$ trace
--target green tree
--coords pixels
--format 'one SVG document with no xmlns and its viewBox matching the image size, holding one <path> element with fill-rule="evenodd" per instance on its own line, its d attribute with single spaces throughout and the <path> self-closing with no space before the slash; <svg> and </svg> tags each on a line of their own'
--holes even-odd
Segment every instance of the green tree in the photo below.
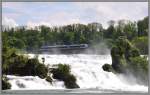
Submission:
<svg viewBox="0 0 150 95">
<path fill-rule="evenodd" d="M 148 16 L 146 17 L 142 20 L 140 20 L 137 22 L 138 30 L 138 36 L 148 36 L 148 25 L 149 17 Z"/>
<path fill-rule="evenodd" d="M 148 37 L 136 37 L 136 38 L 132 40 L 132 42 L 139 50 L 141 54 L 148 54 Z"/>
</svg>

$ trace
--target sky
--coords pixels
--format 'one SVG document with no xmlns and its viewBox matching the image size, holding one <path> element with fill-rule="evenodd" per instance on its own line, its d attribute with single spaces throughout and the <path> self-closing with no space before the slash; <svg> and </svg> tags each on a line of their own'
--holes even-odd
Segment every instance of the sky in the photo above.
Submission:
<svg viewBox="0 0 150 95">
<path fill-rule="evenodd" d="M 86 24 L 94 22 L 102 23 L 103 27 L 107 27 L 108 26 L 107 22 L 111 20 L 113 20 L 117 21 L 123 19 L 125 19 L 133 21 L 141 20 L 142 19 L 146 16 L 148 16 L 148 3 L 146 2 L 3 2 L 2 5 L 2 24 L 5 25 L 12 27 L 25 25 L 31 27 L 39 26 L 39 25 L 56 26 L 66 25 L 76 23 Z"/>
</svg>

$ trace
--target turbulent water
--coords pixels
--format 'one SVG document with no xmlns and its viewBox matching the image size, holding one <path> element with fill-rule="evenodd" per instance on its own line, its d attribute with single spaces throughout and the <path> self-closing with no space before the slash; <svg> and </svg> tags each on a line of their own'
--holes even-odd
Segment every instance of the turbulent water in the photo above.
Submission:
<svg viewBox="0 0 150 95">
<path fill-rule="evenodd" d="M 76 76 L 77 80 L 77 84 L 79 85 L 81 90 L 83 89 L 99 90 L 112 91 L 110 90 L 117 91 L 139 91 L 146 92 L 148 91 L 148 87 L 146 86 L 140 85 L 136 83 L 136 79 L 131 76 L 130 75 L 127 79 L 125 76 L 121 75 L 116 75 L 110 72 L 107 72 L 103 71 L 102 66 L 102 65 L 106 63 L 111 64 L 111 56 L 109 55 L 94 55 L 80 54 L 62 55 L 63 54 L 58 55 L 52 54 L 54 55 L 42 54 L 38 54 L 40 55 L 38 57 L 41 62 L 43 61 L 41 60 L 44 56 L 45 60 L 45 65 L 50 65 L 62 63 L 63 64 L 69 64 L 71 67 L 71 73 Z M 53 89 L 65 89 L 64 83 L 61 81 L 54 80 L 52 84 L 51 84 L 43 79 L 38 78 L 40 77 L 27 76 L 23 77 L 13 76 L 9 76 L 8 74 L 9 82 L 11 83 L 12 87 L 11 89 L 14 90 L 33 90 L 46 89 L 44 90 Z M 29 54 L 29 57 L 34 57 L 34 54 Z"/>
</svg>

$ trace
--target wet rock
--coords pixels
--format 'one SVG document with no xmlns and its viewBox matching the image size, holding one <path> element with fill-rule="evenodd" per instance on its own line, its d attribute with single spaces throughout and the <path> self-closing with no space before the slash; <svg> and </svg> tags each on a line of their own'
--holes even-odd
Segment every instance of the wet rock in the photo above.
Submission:
<svg viewBox="0 0 150 95">
<path fill-rule="evenodd" d="M 104 71 L 112 72 L 112 66 L 109 64 L 104 64 L 102 67 Z"/>
<path fill-rule="evenodd" d="M 2 90 L 6 90 L 11 88 L 11 85 L 8 81 L 7 77 L 6 76 L 2 76 Z"/>
<path fill-rule="evenodd" d="M 46 78 L 46 82 L 47 81 L 51 83 L 52 83 L 52 78 L 49 76 L 47 76 Z"/>
<path fill-rule="evenodd" d="M 19 88 L 25 88 L 25 85 L 24 84 L 19 82 L 20 81 L 16 81 L 16 85 L 17 84 Z"/>
</svg>

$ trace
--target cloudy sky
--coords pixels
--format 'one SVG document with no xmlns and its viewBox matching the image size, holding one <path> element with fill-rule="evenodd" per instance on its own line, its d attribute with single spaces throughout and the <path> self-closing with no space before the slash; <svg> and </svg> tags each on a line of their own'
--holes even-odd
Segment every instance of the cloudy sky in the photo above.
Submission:
<svg viewBox="0 0 150 95">
<path fill-rule="evenodd" d="M 57 25 L 65 25 L 75 23 L 81 23 L 85 24 L 93 22 L 97 22 L 102 23 L 104 27 L 107 27 L 107 23 L 109 20 L 113 20 L 117 21 L 121 19 L 127 19 L 133 21 L 139 20 L 148 15 L 148 3 L 146 2 L 3 2 L 2 5 L 2 24 L 4 25 L 8 25 L 12 27 L 14 26 L 25 25 L 32 27 L 40 25 L 54 26 Z"/>
</svg>

